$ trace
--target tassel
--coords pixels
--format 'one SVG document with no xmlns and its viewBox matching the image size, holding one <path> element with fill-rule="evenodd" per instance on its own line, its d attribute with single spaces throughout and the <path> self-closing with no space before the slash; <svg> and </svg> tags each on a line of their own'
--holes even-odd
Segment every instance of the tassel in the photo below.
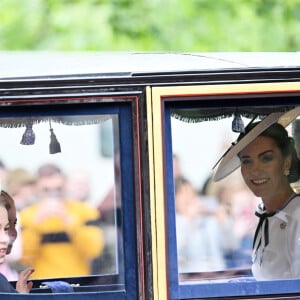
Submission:
<svg viewBox="0 0 300 300">
<path fill-rule="evenodd" d="M 51 131 L 50 138 L 50 144 L 49 148 L 50 150 L 50 154 L 53 154 L 61 152 L 61 149 L 60 144 L 57 139 L 51 126 L 51 121 L 50 124 L 50 133 Z"/>
<path fill-rule="evenodd" d="M 21 140 L 20 144 L 25 145 L 33 145 L 35 142 L 35 134 L 32 128 L 32 123 L 28 123 L 27 125 L 26 123 L 26 128 Z"/>
<path fill-rule="evenodd" d="M 232 122 L 232 131 L 235 132 L 241 133 L 246 131 L 245 130 L 245 129 L 243 121 L 239 113 L 235 113 L 234 116 L 234 118 Z"/>
</svg>

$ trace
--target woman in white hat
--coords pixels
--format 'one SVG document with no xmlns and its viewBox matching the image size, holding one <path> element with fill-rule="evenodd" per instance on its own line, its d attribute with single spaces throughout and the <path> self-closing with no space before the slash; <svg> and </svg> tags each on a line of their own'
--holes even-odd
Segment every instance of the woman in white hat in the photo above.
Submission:
<svg viewBox="0 0 300 300">
<path fill-rule="evenodd" d="M 236 161 L 238 157 L 242 175 L 246 184 L 254 194 L 262 199 L 262 203 L 258 207 L 255 214 L 259 217 L 259 220 L 253 241 L 252 270 L 254 277 L 258 280 L 293 278 L 300 277 L 300 195 L 296 194 L 289 183 L 299 181 L 300 175 L 300 163 L 296 152 L 294 140 L 282 125 L 277 122 L 279 114 L 275 118 L 269 117 L 260 122 L 250 124 L 240 136 L 237 141 L 225 155 L 215 175 L 215 179 L 219 180 L 231 173 L 237 166 Z"/>
</svg>

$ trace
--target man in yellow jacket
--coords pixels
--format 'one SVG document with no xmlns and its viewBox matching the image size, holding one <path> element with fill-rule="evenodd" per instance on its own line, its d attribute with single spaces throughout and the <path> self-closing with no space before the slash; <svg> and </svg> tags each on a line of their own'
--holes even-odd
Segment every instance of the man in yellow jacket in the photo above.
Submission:
<svg viewBox="0 0 300 300">
<path fill-rule="evenodd" d="M 22 229 L 21 234 L 23 242 L 23 253 L 21 262 L 26 265 L 34 268 L 35 272 L 31 278 L 44 278 L 82 276 L 91 274 L 91 264 L 92 260 L 101 255 L 104 247 L 104 236 L 102 231 L 98 224 L 99 218 L 99 213 L 97 209 L 85 202 L 82 202 L 75 199 L 67 199 L 65 193 L 66 179 L 60 168 L 52 164 L 46 164 L 39 168 L 38 172 L 37 189 L 38 201 L 32 205 L 24 209 L 20 214 L 21 223 Z"/>
</svg>

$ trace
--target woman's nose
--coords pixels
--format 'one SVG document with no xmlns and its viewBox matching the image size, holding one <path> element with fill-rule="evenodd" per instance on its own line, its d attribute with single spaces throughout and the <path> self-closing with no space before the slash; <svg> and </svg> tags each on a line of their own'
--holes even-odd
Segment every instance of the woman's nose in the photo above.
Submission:
<svg viewBox="0 0 300 300">
<path fill-rule="evenodd" d="M 251 172 L 254 174 L 256 174 L 260 172 L 261 170 L 261 164 L 259 162 L 255 161 L 254 161 L 251 168 Z"/>
</svg>

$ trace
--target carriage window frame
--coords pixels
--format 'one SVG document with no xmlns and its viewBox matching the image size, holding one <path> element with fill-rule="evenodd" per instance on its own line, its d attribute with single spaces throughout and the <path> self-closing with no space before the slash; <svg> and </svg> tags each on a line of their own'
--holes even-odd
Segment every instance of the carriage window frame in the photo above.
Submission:
<svg viewBox="0 0 300 300">
<path fill-rule="evenodd" d="M 121 211 L 122 233 L 122 256 L 120 261 L 119 252 L 116 262 L 124 265 L 119 267 L 119 273 L 84 276 L 77 277 L 51 278 L 46 281 L 59 280 L 67 281 L 71 284 L 75 284 L 73 293 L 68 294 L 65 298 L 76 299 L 92 293 L 97 294 L 99 299 L 133 299 L 137 298 L 138 290 L 137 245 L 136 206 L 135 202 L 137 197 L 135 187 L 137 178 L 135 169 L 137 165 L 135 161 L 136 144 L 135 135 L 137 118 L 136 113 L 136 106 L 139 100 L 137 96 L 112 96 L 108 97 L 87 97 L 79 101 L 76 99 L 60 99 L 56 98 L 51 101 L 41 101 L 41 105 L 37 104 L 35 98 L 35 104 L 31 105 L 16 105 L 13 109 L 1 103 L 0 118 L 7 118 L 44 116 L 51 117 L 79 115 L 84 116 L 101 114 L 118 116 L 118 142 L 120 158 Z M 38 296 L 38 294 L 51 293 L 50 288 L 39 288 L 45 280 L 33 279 L 34 287 L 30 294 Z M 85 283 L 86 285 L 76 287 L 78 281 Z M 100 284 L 93 283 L 97 279 Z M 116 243 L 120 243 L 119 237 Z M 121 276 L 121 283 L 118 282 Z"/>
<path fill-rule="evenodd" d="M 189 109 L 194 107 L 203 108 L 206 106 L 217 107 L 223 101 L 235 99 L 235 106 L 239 103 L 243 106 L 252 106 L 246 101 L 250 98 L 253 106 L 292 106 L 300 105 L 300 97 L 299 88 L 295 83 L 285 83 L 281 85 L 277 83 L 261 84 L 221 85 L 182 87 L 161 87 L 152 89 L 153 112 L 158 113 L 159 110 L 162 115 L 162 119 L 161 128 L 162 134 L 161 138 L 162 158 L 164 162 L 163 178 L 164 182 L 164 203 L 165 211 L 164 215 L 166 242 L 166 271 L 167 275 L 166 292 L 171 299 L 188 299 L 195 298 L 204 299 L 218 297 L 230 297 L 261 295 L 292 294 L 300 291 L 297 287 L 300 283 L 300 279 L 275 280 L 269 281 L 236 280 L 235 282 L 218 282 L 204 281 L 198 283 L 194 281 L 186 282 L 180 282 L 179 278 L 178 269 L 176 233 L 175 206 L 173 172 L 173 155 L 172 144 L 171 113 L 173 109 L 184 108 Z M 283 101 L 283 97 L 288 97 L 289 103 Z M 265 98 L 264 105 L 259 99 Z M 274 104 L 275 97 L 277 99 Z"/>
</svg>

